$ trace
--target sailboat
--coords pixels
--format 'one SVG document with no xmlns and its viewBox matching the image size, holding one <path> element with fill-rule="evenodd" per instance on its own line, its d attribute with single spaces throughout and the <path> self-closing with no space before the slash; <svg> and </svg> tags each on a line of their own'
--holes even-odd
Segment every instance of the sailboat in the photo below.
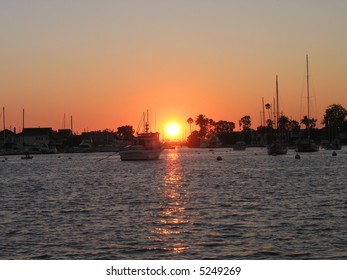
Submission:
<svg viewBox="0 0 347 280">
<path fill-rule="evenodd" d="M 296 145 L 295 151 L 298 152 L 316 152 L 319 150 L 319 146 L 310 138 L 310 132 L 311 128 L 308 124 L 307 133 L 307 137 L 299 140 L 298 141 Z M 310 101 L 309 90 L 309 79 L 308 60 L 308 55 L 306 55 L 306 76 L 307 104 L 307 119 L 310 120 L 310 104 L 309 99 Z"/>
<path fill-rule="evenodd" d="M 267 149 L 269 155 L 280 155 L 287 154 L 288 148 L 288 147 L 283 141 L 281 134 L 279 122 L 279 106 L 278 87 L 278 78 L 276 74 L 276 128 L 277 134 L 272 143 L 268 145 Z"/>
</svg>

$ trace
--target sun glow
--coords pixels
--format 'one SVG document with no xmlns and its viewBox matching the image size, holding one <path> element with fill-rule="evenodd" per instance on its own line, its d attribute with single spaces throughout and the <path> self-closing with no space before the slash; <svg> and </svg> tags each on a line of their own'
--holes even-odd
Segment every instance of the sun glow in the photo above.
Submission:
<svg viewBox="0 0 347 280">
<path fill-rule="evenodd" d="M 176 139 L 179 138 L 180 132 L 180 126 L 176 123 L 171 123 L 166 126 L 166 131 L 168 138 L 172 139 Z"/>
</svg>

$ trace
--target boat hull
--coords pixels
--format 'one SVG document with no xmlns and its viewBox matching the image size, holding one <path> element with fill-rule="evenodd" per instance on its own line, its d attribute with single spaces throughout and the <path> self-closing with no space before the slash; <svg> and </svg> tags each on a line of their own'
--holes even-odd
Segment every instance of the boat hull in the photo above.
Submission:
<svg viewBox="0 0 347 280">
<path fill-rule="evenodd" d="M 275 144 L 271 144 L 273 145 L 268 146 L 268 154 L 271 155 L 282 155 L 287 154 L 288 150 L 288 147 L 285 145 Z"/>
<path fill-rule="evenodd" d="M 308 140 L 307 139 L 300 141 L 296 146 L 295 151 L 298 152 L 318 152 L 319 150 L 319 146 L 315 144 L 312 140 Z"/>
<path fill-rule="evenodd" d="M 120 151 L 119 154 L 122 161 L 134 161 L 153 160 L 158 160 L 162 150 L 123 150 L 125 151 Z"/>
<path fill-rule="evenodd" d="M 239 141 L 238 143 L 237 141 L 233 147 L 233 150 L 237 151 L 241 151 L 246 150 L 246 143 L 242 141 Z"/>
</svg>

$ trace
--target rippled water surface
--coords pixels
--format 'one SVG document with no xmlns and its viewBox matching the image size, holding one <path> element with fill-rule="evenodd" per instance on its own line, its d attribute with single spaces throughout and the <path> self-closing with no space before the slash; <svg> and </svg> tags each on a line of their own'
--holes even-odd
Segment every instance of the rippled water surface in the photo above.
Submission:
<svg viewBox="0 0 347 280">
<path fill-rule="evenodd" d="M 334 158 L 329 151 L 301 155 L 301 159 L 294 159 L 294 152 L 290 151 L 286 156 L 268 156 L 265 149 L 256 148 L 243 151 L 233 151 L 229 149 L 202 150 L 179 148 L 164 151 L 159 161 L 121 162 L 118 155 L 98 154 L 37 155 L 31 160 L 22 160 L 16 155 L 0 161 L 0 259 L 332 259 L 347 259 L 347 157 L 345 148 Z M 221 155 L 221 162 L 215 159 Z"/>
</svg>

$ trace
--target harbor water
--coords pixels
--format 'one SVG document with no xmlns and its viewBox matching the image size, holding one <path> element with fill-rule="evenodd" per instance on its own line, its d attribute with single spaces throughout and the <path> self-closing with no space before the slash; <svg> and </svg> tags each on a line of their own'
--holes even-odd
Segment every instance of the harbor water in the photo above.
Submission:
<svg viewBox="0 0 347 280">
<path fill-rule="evenodd" d="M 334 156 L 331 151 L 322 150 L 316 153 L 301 154 L 301 159 L 295 159 L 295 152 L 291 150 L 285 156 L 268 156 L 265 148 L 249 148 L 245 151 L 234 151 L 230 149 L 196 149 L 180 148 L 165 150 L 158 161 L 121 162 L 119 156 L 104 153 L 36 155 L 30 160 L 23 160 L 18 156 L 1 157 L 0 166 L 0 259 L 225 259 L 347 259 L 347 156 L 345 147 Z M 216 160 L 219 155 L 223 160 Z"/>
</svg>

